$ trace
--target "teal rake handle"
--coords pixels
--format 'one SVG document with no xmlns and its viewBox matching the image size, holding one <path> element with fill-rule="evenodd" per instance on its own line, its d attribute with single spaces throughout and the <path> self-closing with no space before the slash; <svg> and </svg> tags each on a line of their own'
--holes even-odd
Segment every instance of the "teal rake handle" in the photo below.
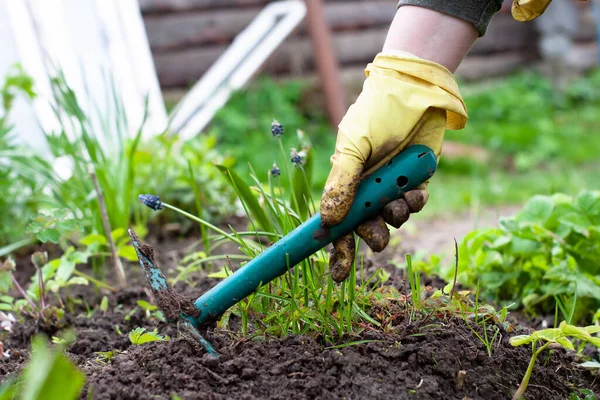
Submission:
<svg viewBox="0 0 600 400">
<path fill-rule="evenodd" d="M 222 314 L 229 308 L 256 291 L 258 287 L 271 281 L 282 275 L 291 268 L 338 238 L 352 231 L 362 223 L 380 213 L 385 205 L 401 196 L 405 192 L 415 188 L 429 179 L 435 171 L 437 164 L 436 156 L 429 147 L 422 145 L 413 145 L 406 149 L 386 164 L 365 178 L 359 186 L 354 202 L 348 215 L 340 224 L 327 228 L 321 228 L 321 218 L 319 212 L 227 278 L 198 298 L 194 304 L 200 311 L 199 317 L 191 318 L 193 324 L 197 326 Z"/>
</svg>

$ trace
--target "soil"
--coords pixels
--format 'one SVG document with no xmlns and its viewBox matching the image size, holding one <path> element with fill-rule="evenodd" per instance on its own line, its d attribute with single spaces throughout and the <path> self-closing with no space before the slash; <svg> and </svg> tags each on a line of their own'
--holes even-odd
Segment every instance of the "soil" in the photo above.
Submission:
<svg viewBox="0 0 600 400">
<path fill-rule="evenodd" d="M 97 311 L 89 318 L 82 307 L 75 313 L 67 313 L 65 325 L 76 329 L 77 339 L 67 350 L 67 355 L 86 373 L 87 381 L 81 399 L 172 399 L 175 394 L 183 399 L 501 399 L 509 399 L 519 385 L 531 357 L 528 346 L 515 348 L 508 343 L 510 335 L 526 332 L 530 329 L 522 325 L 512 334 L 505 333 L 495 342 L 491 358 L 484 345 L 462 320 L 450 318 L 442 320 L 412 321 L 406 316 L 389 332 L 366 330 L 359 335 L 345 338 L 341 343 L 368 340 L 372 342 L 337 348 L 311 337 L 261 338 L 243 338 L 231 332 L 208 331 L 207 336 L 222 357 L 215 359 L 177 326 L 146 317 L 143 310 L 134 310 L 137 300 L 152 300 L 150 291 L 143 285 L 141 269 L 137 267 L 132 288 L 109 295 L 110 305 L 106 313 Z M 577 389 L 590 389 L 600 396 L 600 380 L 587 371 L 574 367 L 578 362 L 575 352 L 555 348 L 548 356 L 539 358 L 526 393 L 528 399 L 565 399 Z M 50 336 L 59 333 L 57 327 L 40 327 L 30 318 L 13 328 L 2 341 L 11 357 L 0 359 L 0 381 L 19 372 L 28 359 L 31 336 L 38 330 Z M 170 341 L 132 345 L 126 333 L 139 326 L 170 336 Z M 173 264 L 186 242 L 162 243 L 157 247 L 158 257 L 163 266 Z M 214 284 L 203 278 L 195 287 L 176 285 L 177 290 L 194 298 Z M 76 297 L 85 297 L 89 305 L 99 304 L 102 295 L 89 286 L 77 292 Z M 388 266 L 391 276 L 389 283 L 399 288 L 404 283 L 400 271 Z M 101 362 L 96 352 L 117 350 L 118 354 L 108 362 Z M 380 253 L 380 261 L 395 258 L 399 252 Z M 368 265 L 373 268 L 387 263 L 371 260 Z M 429 280 L 423 283 L 438 286 L 443 283 Z"/>
</svg>

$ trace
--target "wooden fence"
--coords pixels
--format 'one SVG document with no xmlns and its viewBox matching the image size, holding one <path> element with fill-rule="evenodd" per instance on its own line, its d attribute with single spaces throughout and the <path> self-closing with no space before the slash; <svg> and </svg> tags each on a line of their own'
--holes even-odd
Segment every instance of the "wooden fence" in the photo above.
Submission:
<svg viewBox="0 0 600 400">
<path fill-rule="evenodd" d="M 219 56 L 233 39 L 258 13 L 268 1 L 262 0 L 139 0 L 160 83 L 164 90 L 186 87 L 198 79 Z M 333 42 L 337 58 L 340 64 L 344 83 L 350 85 L 362 82 L 363 70 L 381 48 L 389 25 L 395 12 L 396 0 L 325 0 L 326 18 L 333 33 Z M 485 37 L 478 40 L 458 72 L 459 76 L 467 81 L 506 74 L 520 67 L 534 62 L 539 59 L 535 43 L 536 29 L 533 23 L 518 23 L 511 18 L 509 9 L 505 9 L 495 17 Z M 265 66 L 265 72 L 277 77 L 300 76 L 311 76 L 314 72 L 314 56 L 304 24 L 280 48 L 269 60 Z M 595 24 L 588 4 L 579 6 L 580 20 L 573 57 L 582 69 L 596 64 L 597 57 Z"/>
</svg>

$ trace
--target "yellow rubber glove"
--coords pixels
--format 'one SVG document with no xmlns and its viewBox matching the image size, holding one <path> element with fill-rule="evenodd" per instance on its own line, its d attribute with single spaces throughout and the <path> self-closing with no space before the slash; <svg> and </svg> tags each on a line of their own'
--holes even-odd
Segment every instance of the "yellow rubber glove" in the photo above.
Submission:
<svg viewBox="0 0 600 400">
<path fill-rule="evenodd" d="M 511 9 L 511 13 L 514 19 L 521 22 L 525 22 L 530 21 L 542 15 L 550 4 L 552 0 L 513 0 Z M 582 1 L 587 1 L 585 0 L 579 0 Z"/>
<path fill-rule="evenodd" d="M 467 119 L 466 109 L 453 74 L 441 65 L 421 59 L 402 51 L 391 54 L 379 54 L 366 69 L 366 77 L 362 92 L 354 104 L 349 109 L 339 126 L 335 152 L 331 159 L 332 168 L 325 186 L 320 208 L 323 224 L 327 226 L 338 224 L 347 214 L 352 204 L 361 177 L 377 169 L 411 144 L 424 144 L 433 149 L 439 158 L 445 129 L 463 129 Z M 358 228 L 356 232 L 369 246 L 372 250 L 378 252 L 388 245 L 389 233 L 386 222 L 398 229 L 408 218 L 410 213 L 420 211 L 429 198 L 425 185 L 406 193 L 404 198 L 388 204 L 381 215 Z M 351 233 L 335 241 L 330 261 L 331 276 L 338 283 L 349 275 L 354 258 L 354 237 Z"/>
</svg>

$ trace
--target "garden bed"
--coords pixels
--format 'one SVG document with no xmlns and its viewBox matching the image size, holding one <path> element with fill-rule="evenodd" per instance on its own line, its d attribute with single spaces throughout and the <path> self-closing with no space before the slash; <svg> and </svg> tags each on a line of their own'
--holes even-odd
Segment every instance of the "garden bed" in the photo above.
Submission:
<svg viewBox="0 0 600 400">
<path fill-rule="evenodd" d="M 513 348 L 508 337 L 528 330 L 525 322 L 510 334 L 503 329 L 493 345 L 492 355 L 463 319 L 450 317 L 439 319 L 410 320 L 410 316 L 400 308 L 391 327 L 386 333 L 368 326 L 361 334 L 346 337 L 338 343 L 326 343 L 318 337 L 290 336 L 283 338 L 244 337 L 233 332 L 210 331 L 206 334 L 221 356 L 218 360 L 213 358 L 182 330 L 178 332 L 177 327 L 146 316 L 145 311 L 136 306 L 138 300 L 148 300 L 148 292 L 138 271 L 136 284 L 131 288 L 109 296 L 109 306 L 104 313 L 97 309 L 91 317 L 81 308 L 76 316 L 66 314 L 64 327 L 70 326 L 76 329 L 76 341 L 67 348 L 67 355 L 86 373 L 86 386 L 81 398 L 106 399 L 173 398 L 234 399 L 311 399 L 315 398 L 378 399 L 509 399 L 519 385 L 531 357 L 531 350 L 526 346 Z M 565 399 L 580 389 L 590 389 L 600 394 L 600 382 L 587 371 L 577 368 L 576 353 L 559 348 L 537 361 L 526 395 L 530 399 Z M 0 360 L 0 380 L 13 375 L 23 367 L 28 357 L 31 337 L 40 328 L 30 318 L 23 323 L 16 324 L 4 343 L 4 350 L 10 350 L 10 357 Z M 160 334 L 170 336 L 169 341 L 132 345 L 126 333 L 137 327 L 156 328 Z M 72 293 L 74 297 L 85 298 L 92 309 L 103 297 L 95 293 L 93 286 L 85 286 Z M 204 279 L 195 289 L 178 285 L 178 289 L 194 298 L 212 285 L 214 280 Z M 387 283 L 399 288 L 404 284 L 401 271 L 388 266 L 391 277 Z M 41 327 L 48 336 L 57 336 L 60 327 Z M 114 351 L 114 356 L 108 361 L 95 352 Z M 343 347 L 344 343 L 363 342 Z M 231 326 L 237 323 L 233 316 Z"/>
</svg>

